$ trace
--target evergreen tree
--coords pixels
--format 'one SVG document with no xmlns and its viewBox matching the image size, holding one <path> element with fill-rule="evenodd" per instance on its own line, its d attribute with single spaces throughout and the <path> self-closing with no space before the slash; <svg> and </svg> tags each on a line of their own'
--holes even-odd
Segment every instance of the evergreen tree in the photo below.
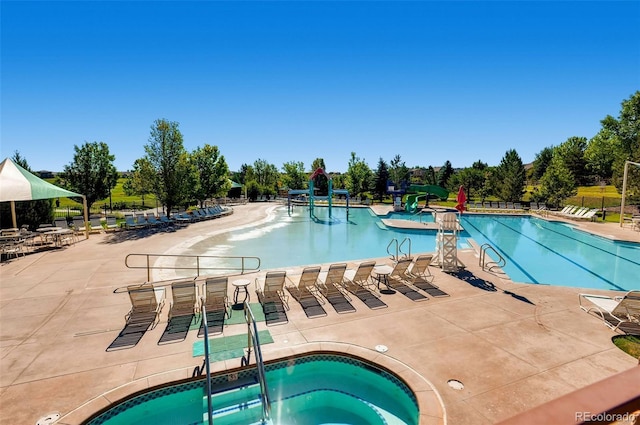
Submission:
<svg viewBox="0 0 640 425">
<path fill-rule="evenodd" d="M 380 156 L 377 168 L 375 174 L 375 193 L 377 196 L 379 201 L 382 202 L 383 199 L 387 192 L 387 187 L 389 179 L 389 172 L 388 167 L 385 161 Z"/>
<path fill-rule="evenodd" d="M 449 180 L 454 173 L 453 167 L 448 159 L 444 164 L 439 171 L 437 178 L 437 185 L 444 188 L 448 188 Z"/>
<path fill-rule="evenodd" d="M 497 184 L 497 196 L 502 200 L 508 202 L 519 202 L 524 191 L 526 181 L 525 174 L 525 169 L 521 159 L 517 152 L 513 148 L 505 154 L 496 170 Z"/>
</svg>

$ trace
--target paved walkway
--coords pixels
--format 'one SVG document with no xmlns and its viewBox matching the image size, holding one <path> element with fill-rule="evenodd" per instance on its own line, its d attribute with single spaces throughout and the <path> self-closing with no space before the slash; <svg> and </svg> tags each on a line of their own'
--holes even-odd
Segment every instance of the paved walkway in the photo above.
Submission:
<svg viewBox="0 0 640 425">
<path fill-rule="evenodd" d="M 275 343 L 263 347 L 266 358 L 321 348 L 348 351 L 369 357 L 400 373 L 415 372 L 426 379 L 433 387 L 419 379 L 407 378 L 414 387 L 427 392 L 434 388 L 442 401 L 423 407 L 421 424 L 491 424 L 637 365 L 637 361 L 619 350 L 610 341 L 614 334 L 597 319 L 578 309 L 578 289 L 514 283 L 502 276 L 489 274 L 477 269 L 477 254 L 471 250 L 459 253 L 468 270 L 456 277 L 434 268 L 435 283 L 452 296 L 415 303 L 400 294 L 382 296 L 390 308 L 372 311 L 355 299 L 356 313 L 338 314 L 327 305 L 328 316 L 309 320 L 295 301 L 290 301 L 289 324 L 268 327 Z M 126 269 L 123 258 L 130 253 L 164 253 L 202 237 L 234 227 L 251 225 L 262 220 L 272 204 L 262 203 L 237 206 L 232 216 L 194 224 L 174 232 L 126 231 L 96 235 L 67 248 L 30 255 L 0 264 L 0 424 L 32 424 L 49 413 L 58 412 L 64 417 L 60 423 L 75 424 L 107 404 L 140 389 L 189 376 L 202 359 L 192 357 L 191 351 L 197 332 L 191 331 L 183 343 L 156 345 L 166 325 L 168 305 L 162 313 L 161 323 L 144 336 L 136 348 L 106 353 L 105 349 L 121 331 L 130 303 L 126 293 L 113 293 L 116 288 L 146 281 L 146 271 Z M 640 241 L 640 233 L 602 223 L 578 223 L 601 234 Z M 247 326 L 235 325 L 225 327 L 225 335 L 243 334 Z M 239 359 L 214 364 L 215 371 L 239 366 Z M 452 389 L 446 382 L 452 378 L 465 384 L 463 390 Z M 383 355 L 373 348 L 382 343 L 390 349 Z M 246 276 L 252 280 L 265 274 L 261 272 Z M 249 289 L 255 295 L 254 282 Z"/>
</svg>

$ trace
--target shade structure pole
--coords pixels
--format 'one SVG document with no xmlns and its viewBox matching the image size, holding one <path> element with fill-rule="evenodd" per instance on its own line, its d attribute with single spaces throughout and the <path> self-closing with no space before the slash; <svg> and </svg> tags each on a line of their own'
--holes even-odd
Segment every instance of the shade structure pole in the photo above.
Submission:
<svg viewBox="0 0 640 425">
<path fill-rule="evenodd" d="M 625 203 L 627 183 L 628 171 L 628 165 L 632 164 L 640 167 L 640 163 L 630 161 L 626 161 L 625 163 L 623 177 L 622 197 L 621 202 L 620 219 L 619 223 L 621 228 L 623 226 Z"/>
<path fill-rule="evenodd" d="M 15 207 L 15 201 L 11 200 L 13 201 L 10 201 L 11 214 L 12 218 L 12 222 L 13 228 L 17 228 L 17 223 Z"/>
<path fill-rule="evenodd" d="M 85 239 L 89 239 L 89 222 L 86 196 L 84 194 L 82 197 L 83 201 L 83 205 L 85 226 Z"/>
</svg>

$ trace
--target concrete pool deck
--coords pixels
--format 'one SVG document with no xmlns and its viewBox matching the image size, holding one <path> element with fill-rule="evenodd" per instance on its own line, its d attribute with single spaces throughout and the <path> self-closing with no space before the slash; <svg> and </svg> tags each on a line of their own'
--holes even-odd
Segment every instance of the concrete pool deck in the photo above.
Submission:
<svg viewBox="0 0 640 425">
<path fill-rule="evenodd" d="M 366 353 L 391 370 L 411 369 L 430 382 L 441 397 L 445 410 L 434 404 L 431 411 L 422 411 L 421 424 L 492 424 L 638 365 L 638 360 L 617 349 L 610 340 L 615 334 L 598 319 L 578 309 L 578 295 L 583 289 L 514 283 L 504 276 L 486 273 L 477 266 L 477 253 L 468 249 L 459 253 L 468 270 L 457 277 L 432 268 L 436 284 L 451 296 L 416 303 L 398 293 L 381 297 L 390 307 L 372 311 L 354 298 L 355 313 L 338 314 L 327 304 L 327 316 L 309 320 L 297 302 L 291 299 L 288 324 L 259 328 L 269 330 L 275 342 L 264 346 L 265 357 L 272 358 L 288 353 L 320 349 Z M 147 332 L 135 348 L 111 352 L 104 351 L 122 329 L 130 304 L 127 293 L 114 293 L 114 289 L 146 281 L 146 271 L 126 269 L 123 258 L 130 253 L 165 253 L 202 235 L 259 222 L 273 203 L 254 203 L 235 207 L 234 215 L 194 224 L 174 232 L 125 231 L 94 235 L 67 248 L 26 255 L 0 264 L 0 424 L 34 424 L 48 413 L 59 412 L 63 417 L 59 424 L 77 424 L 110 402 L 146 387 L 191 376 L 193 368 L 202 364 L 202 358 L 192 358 L 192 347 L 198 331 L 191 331 L 184 342 L 157 345 L 167 323 L 168 303 L 163 310 L 159 326 Z M 608 223 L 574 223 L 594 232 L 640 243 L 640 233 Z M 239 358 L 214 364 L 214 371 L 239 366 Z M 225 335 L 245 333 L 246 325 L 225 326 Z M 253 281 L 248 288 L 255 302 L 255 278 L 265 276 L 263 271 L 245 276 Z M 463 390 L 455 390 L 446 383 L 453 378 L 465 384 Z M 379 343 L 389 347 L 383 355 L 374 350 Z M 421 382 L 408 382 L 419 387 Z"/>
</svg>

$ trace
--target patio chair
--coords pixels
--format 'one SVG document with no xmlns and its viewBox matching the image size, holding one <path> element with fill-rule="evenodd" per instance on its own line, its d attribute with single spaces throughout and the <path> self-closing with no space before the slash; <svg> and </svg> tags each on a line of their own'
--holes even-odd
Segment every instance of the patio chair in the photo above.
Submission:
<svg viewBox="0 0 640 425">
<path fill-rule="evenodd" d="M 411 287 L 406 273 L 413 260 L 411 257 L 406 257 L 398 261 L 388 277 L 388 286 L 396 290 L 409 298 L 413 301 L 427 300 L 428 298 Z"/>
<path fill-rule="evenodd" d="M 193 316 L 192 321 L 199 312 L 199 309 L 196 284 L 194 280 L 184 280 L 175 282 L 171 283 L 172 295 L 172 299 L 168 316 L 168 320 L 170 320 L 174 317 L 183 316 Z"/>
<path fill-rule="evenodd" d="M 72 222 L 73 230 L 78 234 L 84 233 L 86 230 L 86 224 L 83 217 L 81 216 L 75 216 L 72 218 Z M 56 227 L 61 227 L 57 224 L 56 222 Z M 66 219 L 65 222 L 66 224 Z"/>
<path fill-rule="evenodd" d="M 358 298 L 371 309 L 382 308 L 388 307 L 373 290 L 369 289 L 375 287 L 371 280 L 371 275 L 375 265 L 375 261 L 367 261 L 359 264 L 358 268 L 351 274 L 352 270 L 345 271 L 344 288 Z"/>
<path fill-rule="evenodd" d="M 116 217 L 114 216 L 107 216 L 106 219 L 106 230 L 109 231 L 113 231 L 118 230 L 119 226 L 118 226 Z"/>
<path fill-rule="evenodd" d="M 256 278 L 256 291 L 258 298 L 264 309 L 265 309 L 265 304 L 272 303 L 280 304 L 287 310 L 289 309 L 288 302 L 288 297 L 284 291 L 286 278 L 286 271 L 270 271 L 266 273 L 264 284 L 260 290 L 259 278 Z"/>
<path fill-rule="evenodd" d="M 91 216 L 90 219 L 90 230 L 93 234 L 95 232 L 98 233 L 102 233 L 104 230 L 100 216 Z"/>
<path fill-rule="evenodd" d="M 321 268 L 318 265 L 304 268 L 297 284 L 286 285 L 286 289 L 290 292 L 295 299 L 302 304 L 305 301 L 314 299 L 323 304 L 324 300 L 318 296 L 320 292 L 318 285 L 318 279 Z"/>
<path fill-rule="evenodd" d="M 603 320 L 604 324 L 615 331 L 620 330 L 627 333 L 640 334 L 640 290 L 633 290 L 626 293 L 624 296 L 610 297 L 601 295 L 579 293 L 579 304 L 580 308 L 588 313 L 592 312 Z M 587 301 L 591 304 L 583 304 L 583 301 Z"/>
<path fill-rule="evenodd" d="M 351 299 L 344 288 L 344 277 L 347 267 L 347 263 L 336 263 L 330 265 L 324 282 L 320 282 L 319 286 L 323 295 L 332 305 L 338 313 L 354 312 L 357 310 L 350 303 Z"/>
<path fill-rule="evenodd" d="M 54 226 L 63 229 L 69 229 L 69 226 L 66 218 L 55 218 L 54 221 Z"/>
<path fill-rule="evenodd" d="M 201 300 L 207 311 L 208 314 L 215 311 L 219 312 L 223 312 L 225 317 L 230 317 L 231 313 L 230 306 L 230 302 L 228 296 L 228 276 L 218 276 L 205 279 L 203 290 L 205 297 Z"/>
<path fill-rule="evenodd" d="M 422 290 L 433 297 L 439 297 L 450 296 L 446 292 L 442 291 L 439 287 L 433 284 L 434 277 L 429 270 L 429 266 L 433 258 L 433 254 L 422 254 L 415 259 L 410 269 L 405 272 L 405 276 L 410 283 L 417 288 Z"/>
<path fill-rule="evenodd" d="M 165 290 L 162 288 L 156 288 L 150 283 L 145 283 L 141 285 L 132 285 L 127 287 L 128 292 L 132 306 L 131 310 L 125 315 L 126 326 L 143 327 L 146 329 L 155 327 L 159 321 L 160 313 L 164 305 L 165 299 Z"/>
<path fill-rule="evenodd" d="M 130 230 L 135 229 L 139 229 L 145 227 L 145 224 L 139 223 L 137 222 L 135 217 L 133 215 L 127 214 L 129 215 L 125 215 L 125 225 L 124 223 L 125 228 Z"/>
<path fill-rule="evenodd" d="M 146 219 L 149 226 L 154 227 L 159 227 L 165 225 L 159 221 L 155 216 L 153 213 L 149 213 L 146 215 Z"/>
</svg>

